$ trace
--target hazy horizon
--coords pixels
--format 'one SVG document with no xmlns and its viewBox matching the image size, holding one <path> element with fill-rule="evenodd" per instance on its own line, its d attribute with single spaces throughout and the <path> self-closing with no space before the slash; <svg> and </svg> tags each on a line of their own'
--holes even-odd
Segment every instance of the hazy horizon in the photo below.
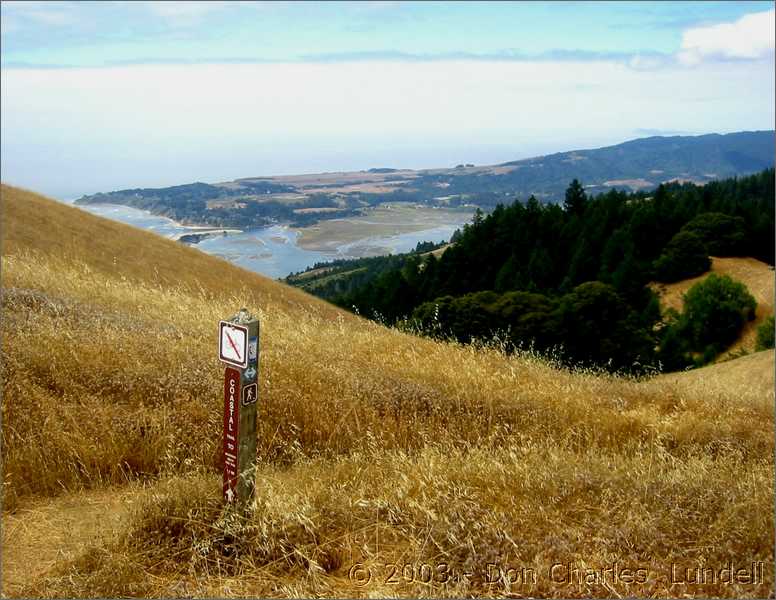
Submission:
<svg viewBox="0 0 776 600">
<path fill-rule="evenodd" d="M 156 187 L 200 181 L 215 182 L 255 176 L 357 170 L 379 167 L 414 168 L 450 167 L 460 163 L 491 164 L 568 150 L 602 147 L 650 135 L 691 135 L 774 129 L 774 11 L 772 2 L 576 3 L 277 3 L 163 2 L 139 3 L 2 2 L 2 180 L 62 198 L 131 187 Z"/>
<path fill-rule="evenodd" d="M 325 173 L 350 172 L 365 171 L 375 168 L 390 168 L 416 170 L 443 168 L 452 168 L 458 164 L 469 163 L 479 166 L 495 165 L 511 161 L 537 157 L 570 151 L 595 149 L 639 139 L 644 139 L 652 137 L 672 137 L 676 136 L 691 137 L 717 134 L 722 135 L 730 133 L 745 133 L 745 131 L 730 132 L 682 133 L 671 133 L 667 132 L 655 133 L 642 132 L 632 138 L 598 146 L 594 146 L 567 148 L 558 148 L 542 153 L 530 154 L 489 161 L 475 162 L 463 159 L 442 164 L 432 164 L 420 166 L 406 165 L 398 167 L 394 164 L 372 164 L 350 168 L 334 168 L 314 170 L 302 170 L 272 173 L 263 172 L 259 173 L 247 173 L 227 178 L 206 179 L 202 178 L 170 182 L 153 185 L 138 186 L 133 184 L 123 188 L 108 188 L 81 193 L 67 194 L 49 194 L 59 199 L 69 201 L 73 201 L 83 196 L 93 193 L 115 191 L 137 187 L 154 188 L 161 188 L 197 182 L 213 184 L 243 179 L 263 177 L 271 177 Z M 13 181 L 7 181 L 4 178 L 3 183 L 15 185 Z M 771 130 L 751 130 L 751 132 L 764 131 L 775 131 Z M 40 191 L 35 188 L 31 191 Z"/>
</svg>

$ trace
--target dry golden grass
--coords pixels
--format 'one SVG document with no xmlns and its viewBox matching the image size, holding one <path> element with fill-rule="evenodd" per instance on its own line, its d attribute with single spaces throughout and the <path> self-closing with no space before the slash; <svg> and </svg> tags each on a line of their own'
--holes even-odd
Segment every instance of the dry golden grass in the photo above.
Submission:
<svg viewBox="0 0 776 600">
<path fill-rule="evenodd" d="M 31 250 L 77 263 L 83 262 L 93 271 L 127 280 L 143 282 L 159 287 L 173 286 L 198 292 L 206 297 L 210 294 L 237 293 L 241 285 L 250 287 L 252 291 L 268 301 L 302 305 L 319 312 L 324 319 L 340 315 L 347 319 L 349 315 L 292 287 L 274 285 L 270 279 L 245 271 L 225 261 L 215 259 L 193 248 L 178 244 L 172 245 L 151 233 L 133 229 L 111 220 L 100 218 L 24 190 L 3 184 L 0 188 L 0 239 L 3 257 L 12 255 L 20 251 Z"/>
<path fill-rule="evenodd" d="M 751 380 L 733 389 L 724 385 L 702 387 L 664 379 L 640 381 L 558 369 L 530 355 L 506 356 L 496 348 L 476 348 L 421 339 L 354 317 L 289 288 L 179 245 L 4 186 L 2 190 L 3 258 L 3 396 L 4 526 L 24 527 L 20 540 L 51 540 L 63 553 L 46 553 L 46 569 L 31 570 L 22 585 L 18 575 L 32 556 L 26 543 L 4 539 L 3 580 L 10 595 L 81 596 L 459 596 L 463 595 L 602 596 L 766 596 L 773 592 L 773 390 Z M 222 370 L 215 357 L 216 322 L 244 305 L 261 317 L 259 462 L 256 504 L 244 519 L 222 512 L 219 477 Z M 738 567 L 763 560 L 765 580 L 756 584 L 670 584 L 671 565 L 724 568 L 732 559 Z M 621 567 L 645 569 L 645 581 L 552 582 L 548 571 L 555 562 L 601 570 L 616 561 Z M 487 582 L 488 563 L 534 569 L 536 582 Z M 75 502 L 94 506 L 70 537 L 67 506 Z M 441 570 L 447 564 L 447 582 L 422 583 L 424 564 Z M 389 577 L 391 563 L 415 565 L 414 577 Z M 372 570 L 368 584 L 347 576 L 359 563 Z M 113 516 L 106 527 L 94 514 Z M 40 220 L 55 225 L 36 233 Z"/>
<path fill-rule="evenodd" d="M 711 269 L 702 275 L 670 284 L 653 284 L 653 288 L 657 291 L 664 309 L 671 308 L 679 312 L 683 309 L 683 296 L 692 286 L 706 278 L 712 272 L 726 275 L 744 284 L 757 302 L 757 306 L 754 320 L 746 323 L 739 339 L 718 357 L 717 361 L 723 361 L 741 352 L 753 352 L 756 346 L 757 328 L 770 316 L 774 314 L 774 296 L 776 285 L 776 278 L 773 268 L 761 261 L 750 257 L 711 257 L 712 263 Z"/>
<path fill-rule="evenodd" d="M 676 386 L 681 389 L 712 395 L 736 396 L 742 390 L 747 390 L 762 397 L 766 397 L 773 392 L 775 383 L 774 372 L 774 349 L 758 352 L 735 359 L 714 364 L 682 373 L 669 373 L 658 376 L 658 380 Z"/>
<path fill-rule="evenodd" d="M 60 496 L 54 500 L 50 497 L 42 497 L 28 500 L 23 507 L 4 516 L 2 538 L 3 560 L 3 589 L 6 596 L 15 596 L 33 581 L 37 581 L 46 576 L 64 560 L 75 560 L 83 553 L 85 543 L 100 538 L 117 535 L 126 524 L 129 513 L 125 508 L 131 505 L 140 488 L 136 485 L 125 485 L 120 487 L 110 487 Z"/>
</svg>

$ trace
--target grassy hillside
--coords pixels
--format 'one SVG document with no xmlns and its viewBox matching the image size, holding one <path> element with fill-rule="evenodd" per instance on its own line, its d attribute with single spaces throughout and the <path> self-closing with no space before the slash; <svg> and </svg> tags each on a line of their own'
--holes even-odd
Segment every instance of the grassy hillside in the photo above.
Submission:
<svg viewBox="0 0 776 600">
<path fill-rule="evenodd" d="M 744 385 L 697 387 L 683 379 L 639 381 L 558 369 L 527 354 L 506 357 L 498 348 L 475 348 L 416 338 L 340 312 L 307 295 L 159 237 L 95 217 L 28 192 L 1 187 L 4 517 L 3 581 L 10 595 L 83 596 L 405 596 L 520 595 L 565 597 L 634 595 L 761 597 L 773 591 L 773 391 L 754 381 L 769 372 L 758 369 Z M 221 515 L 219 461 L 223 369 L 215 358 L 216 322 L 244 305 L 261 317 L 259 464 L 256 505 L 244 520 L 224 520 Z M 671 583 L 671 567 L 726 566 L 732 560 L 741 565 L 764 560 L 765 582 L 755 584 Z M 488 563 L 533 570 L 536 578 L 512 583 L 487 579 Z M 601 571 L 617 561 L 619 568 L 644 569 L 643 583 L 628 583 L 605 574 L 585 579 L 585 567 Z M 548 575 L 554 563 L 573 563 L 583 574 L 557 582 Z M 393 563 L 415 565 L 403 574 L 390 578 Z M 368 583 L 358 577 L 361 563 L 373 573 Z M 433 583 L 424 583 L 426 569 L 434 569 Z M 772 351 L 762 361 L 773 367 Z"/>
<path fill-rule="evenodd" d="M 773 393 L 774 385 L 774 350 L 768 350 L 751 354 L 735 359 L 726 361 L 681 373 L 671 373 L 660 375 L 658 381 L 669 383 L 680 389 L 692 390 L 696 393 L 722 394 L 735 395 L 739 390 L 748 389 L 764 397 Z"/>
<path fill-rule="evenodd" d="M 235 295 L 244 285 L 272 301 L 293 305 L 300 303 L 329 317 L 340 316 L 347 319 L 347 314 L 332 308 L 326 303 L 317 301 L 291 287 L 275 285 L 268 279 L 234 266 L 226 261 L 216 260 L 195 249 L 168 242 L 151 233 L 137 230 L 111 220 L 100 218 L 12 186 L 2 185 L 2 221 L 0 225 L 3 256 L 31 252 L 57 257 L 67 263 L 83 263 L 99 274 L 166 288 L 179 287 L 204 294 Z"/>
<path fill-rule="evenodd" d="M 711 257 L 712 262 L 711 269 L 705 274 L 670 284 L 653 284 L 653 287 L 660 297 L 662 307 L 666 309 L 671 308 L 679 312 L 683 310 L 683 296 L 692 286 L 704 280 L 711 273 L 724 274 L 744 284 L 757 302 L 755 319 L 746 323 L 738 340 L 728 348 L 726 352 L 719 357 L 718 361 L 725 360 L 741 352 L 754 352 L 756 345 L 757 328 L 770 316 L 774 314 L 774 287 L 776 283 L 773 267 L 759 260 L 748 257 Z"/>
</svg>

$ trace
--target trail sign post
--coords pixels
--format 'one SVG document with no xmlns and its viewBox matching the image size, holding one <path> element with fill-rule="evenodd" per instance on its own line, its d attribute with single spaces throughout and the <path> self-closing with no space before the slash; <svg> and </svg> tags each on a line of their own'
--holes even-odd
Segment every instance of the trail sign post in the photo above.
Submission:
<svg viewBox="0 0 776 600">
<path fill-rule="evenodd" d="M 259 321 L 245 309 L 241 309 L 235 316 L 219 322 L 219 360 L 227 364 L 224 380 L 223 449 L 223 492 L 225 501 L 230 504 L 241 504 L 244 508 L 254 496 L 257 442 L 257 421 L 259 338 Z"/>
</svg>

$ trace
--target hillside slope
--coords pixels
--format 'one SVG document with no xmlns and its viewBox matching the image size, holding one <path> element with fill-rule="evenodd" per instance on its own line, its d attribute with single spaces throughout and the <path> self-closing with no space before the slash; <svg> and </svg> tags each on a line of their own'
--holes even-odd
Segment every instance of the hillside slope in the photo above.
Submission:
<svg viewBox="0 0 776 600">
<path fill-rule="evenodd" d="M 195 249 L 168 241 L 152 233 L 129 227 L 112 220 L 98 217 L 24 190 L 3 184 L 0 229 L 3 256 L 28 251 L 39 252 L 49 256 L 56 256 L 66 262 L 82 262 L 103 275 L 122 277 L 134 282 L 171 287 L 178 286 L 211 294 L 227 295 L 237 293 L 244 286 L 274 302 L 279 302 L 291 306 L 300 303 L 325 315 L 348 318 L 348 314 L 291 287 L 277 285 L 268 278 L 239 268 L 226 261 L 209 256 Z"/>
<path fill-rule="evenodd" d="M 513 166 L 531 167 L 525 181 L 546 179 L 548 189 L 552 189 L 551 180 L 556 177 L 555 196 L 559 197 L 563 191 L 562 187 L 573 175 L 596 192 L 614 186 L 636 190 L 656 186 L 662 182 L 676 180 L 703 183 L 710 180 L 752 173 L 772 167 L 776 141 L 773 130 L 692 136 L 657 136 L 631 140 L 615 145 L 602 148 L 559 153 L 527 160 L 504 163 Z M 567 177 L 558 178 L 563 173 Z"/>
<path fill-rule="evenodd" d="M 670 284 L 652 284 L 659 296 L 663 309 L 671 308 L 679 312 L 683 309 L 683 295 L 694 285 L 702 281 L 712 273 L 724 274 L 744 284 L 757 302 L 757 306 L 754 320 L 746 323 L 740 337 L 716 361 L 723 361 L 740 352 L 754 352 L 756 345 L 757 328 L 770 316 L 774 314 L 774 289 L 776 285 L 776 275 L 772 267 L 766 263 L 750 257 L 711 257 L 712 262 L 711 269 L 702 275 Z"/>
<path fill-rule="evenodd" d="M 767 398 L 773 391 L 775 383 L 774 374 L 774 349 L 765 351 L 758 352 L 734 359 L 679 373 L 670 373 L 659 376 L 658 381 L 669 383 L 678 389 L 687 390 L 692 390 L 698 393 L 704 390 L 710 394 L 736 395 L 740 390 L 749 390 Z"/>
<path fill-rule="evenodd" d="M 642 382 L 556 368 L 527 354 L 507 357 L 496 348 L 475 348 L 414 337 L 343 313 L 301 293 L 174 243 L 4 185 L 0 191 L 2 227 L 2 441 L 4 468 L 4 531 L 24 529 L 2 561 L 5 594 L 17 596 L 446 596 L 515 594 L 548 597 L 639 595 L 762 597 L 773 590 L 773 391 L 763 395 L 761 385 L 697 387 L 659 379 Z M 244 305 L 262 318 L 257 501 L 246 520 L 224 521 L 221 510 L 219 473 L 223 369 L 215 358 L 216 323 Z M 764 582 L 736 585 L 671 582 L 671 566 L 726 565 L 731 559 L 742 565 L 764 560 Z M 550 568 L 558 562 L 596 569 L 598 580 L 551 579 Z M 492 577 L 488 564 L 532 569 L 536 577 L 517 582 Z M 602 574 L 613 562 L 645 572 L 643 581 L 633 583 Z M 41 564 L 25 568 L 44 539 L 56 546 L 38 554 Z M 390 565 L 407 563 L 410 571 L 392 578 Z"/>
</svg>

